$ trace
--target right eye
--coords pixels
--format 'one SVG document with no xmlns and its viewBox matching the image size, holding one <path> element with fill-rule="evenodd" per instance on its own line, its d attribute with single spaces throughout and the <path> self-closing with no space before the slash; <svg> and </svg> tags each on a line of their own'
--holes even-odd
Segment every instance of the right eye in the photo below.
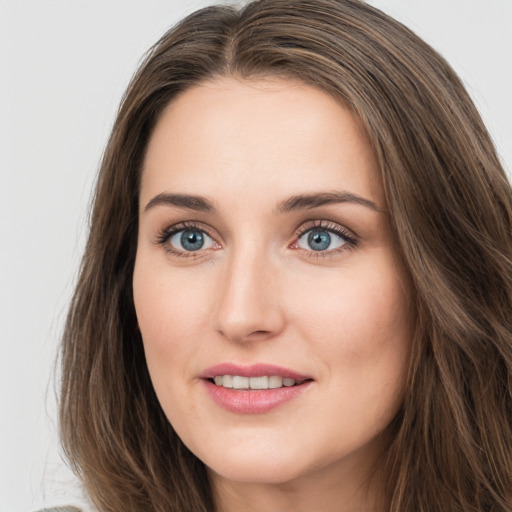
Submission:
<svg viewBox="0 0 512 512">
<path fill-rule="evenodd" d="M 209 249 L 214 247 L 215 242 L 207 233 L 202 230 L 194 228 L 189 228 L 187 229 L 182 229 L 174 232 L 167 240 L 167 242 L 174 250 L 184 252 L 194 252 L 203 249 Z"/>
<path fill-rule="evenodd" d="M 220 249 L 221 245 L 208 233 L 208 228 L 200 224 L 193 222 L 183 222 L 168 226 L 158 233 L 155 243 L 161 246 L 170 256 L 178 258 L 197 257 L 206 255 L 206 251 Z"/>
</svg>

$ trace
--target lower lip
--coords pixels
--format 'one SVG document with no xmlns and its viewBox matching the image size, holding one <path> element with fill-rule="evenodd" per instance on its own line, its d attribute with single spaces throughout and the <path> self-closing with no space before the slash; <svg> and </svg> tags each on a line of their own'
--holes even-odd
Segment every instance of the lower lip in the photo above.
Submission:
<svg viewBox="0 0 512 512">
<path fill-rule="evenodd" d="M 203 380 L 204 384 L 209 395 L 217 405 L 231 412 L 242 414 L 261 414 L 272 410 L 300 396 L 310 386 L 311 380 L 298 385 L 273 389 L 257 390 L 237 390 L 216 385 L 208 380 Z"/>
</svg>

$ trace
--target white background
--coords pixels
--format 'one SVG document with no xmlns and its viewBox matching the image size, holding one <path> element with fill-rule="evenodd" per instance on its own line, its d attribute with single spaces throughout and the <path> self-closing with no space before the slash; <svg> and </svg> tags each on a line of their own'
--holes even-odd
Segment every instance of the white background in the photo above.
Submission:
<svg viewBox="0 0 512 512">
<path fill-rule="evenodd" d="M 119 100 L 142 54 L 179 18 L 210 2 L 199 0 L 0 0 L 0 491 L 0 512 L 29 512 L 45 505 L 82 504 L 79 487 L 60 458 L 56 433 L 55 393 L 52 378 L 56 350 L 86 233 L 89 194 Z M 512 29 L 512 0 L 373 0 L 373 4 L 404 22 L 441 52 L 461 75 L 488 125 L 505 165 L 512 170 Z"/>
</svg>

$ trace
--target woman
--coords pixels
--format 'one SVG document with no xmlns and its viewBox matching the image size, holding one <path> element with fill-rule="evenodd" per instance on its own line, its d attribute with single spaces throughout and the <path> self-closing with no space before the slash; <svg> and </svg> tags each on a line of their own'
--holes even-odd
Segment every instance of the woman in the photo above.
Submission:
<svg viewBox="0 0 512 512">
<path fill-rule="evenodd" d="M 447 63 L 406 28 L 377 10 L 357 0 L 275 0 L 261 0 L 240 9 L 213 7 L 196 12 L 165 35 L 152 49 L 127 90 L 106 151 L 98 181 L 87 248 L 64 336 L 61 423 L 65 451 L 99 510 L 162 511 L 304 510 L 329 511 L 511 511 L 512 401 L 512 193 L 488 135 L 468 95 Z"/>
</svg>

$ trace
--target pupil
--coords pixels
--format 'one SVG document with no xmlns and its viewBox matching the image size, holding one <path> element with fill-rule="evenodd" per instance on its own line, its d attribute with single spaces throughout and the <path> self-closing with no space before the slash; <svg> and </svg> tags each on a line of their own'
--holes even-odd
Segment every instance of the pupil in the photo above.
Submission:
<svg viewBox="0 0 512 512">
<path fill-rule="evenodd" d="M 204 244 L 204 237 L 201 232 L 197 231 L 184 231 L 181 236 L 181 243 L 183 247 L 187 250 L 191 251 L 195 251 L 201 249 Z"/>
<path fill-rule="evenodd" d="M 325 251 L 331 244 L 331 235 L 326 231 L 320 231 L 316 229 L 309 233 L 308 239 L 309 245 L 313 251 Z"/>
<path fill-rule="evenodd" d="M 309 233 L 308 238 L 308 242 L 312 250 L 318 251 L 322 251 L 327 249 L 331 242 L 331 235 L 326 231 L 314 230 Z"/>
</svg>

